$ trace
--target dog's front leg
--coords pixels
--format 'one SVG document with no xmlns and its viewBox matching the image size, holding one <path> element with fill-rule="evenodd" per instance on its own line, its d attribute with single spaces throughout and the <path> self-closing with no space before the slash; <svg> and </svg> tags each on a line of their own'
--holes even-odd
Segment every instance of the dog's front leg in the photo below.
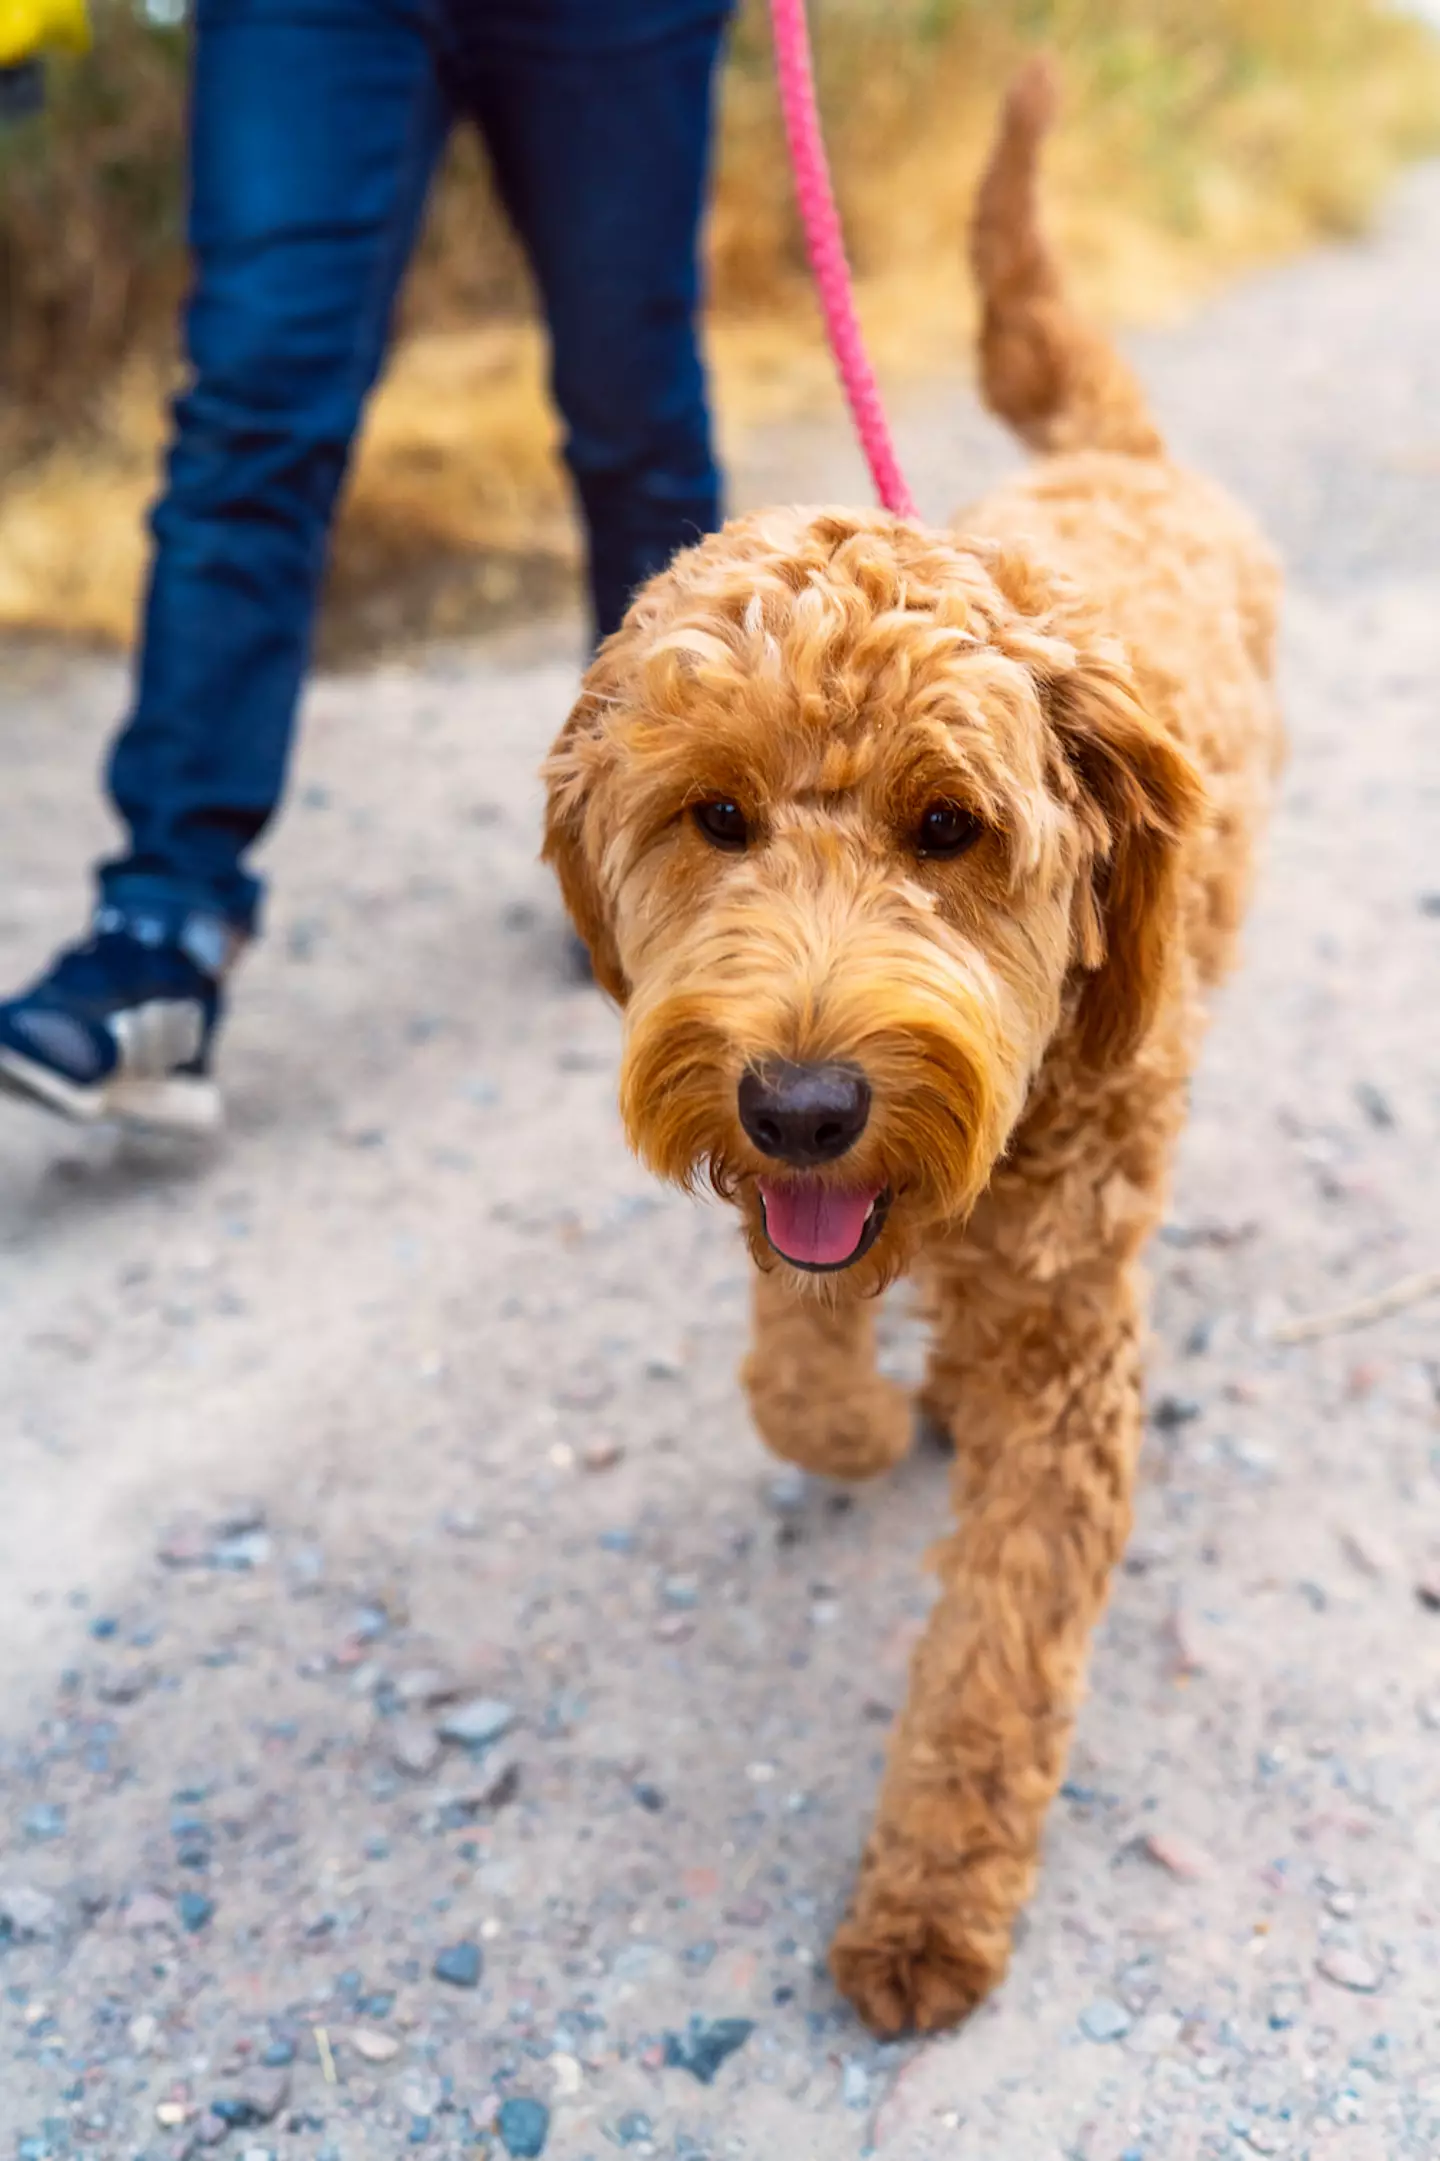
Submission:
<svg viewBox="0 0 1440 2161">
<path fill-rule="evenodd" d="M 875 1370 L 875 1301 L 852 1299 L 837 1301 L 822 1291 L 797 1290 L 778 1272 L 755 1272 L 752 1349 L 741 1373 L 758 1431 L 775 1454 L 809 1471 L 843 1479 L 865 1479 L 889 1469 L 907 1453 L 912 1435 L 912 1411 L 906 1393 Z"/>
<path fill-rule="evenodd" d="M 1000 1980 L 1007 1966 L 1013 1924 L 1034 1880 L 1044 1818 L 1062 1773 L 1091 1633 L 1130 1522 L 1130 1491 L 1140 1429 L 1137 1327 L 1129 1271 L 1103 1266 L 1021 1295 L 1013 1279 L 994 1300 L 968 1284 L 970 1308 L 952 1316 L 956 1333 L 983 1356 L 968 1375 L 955 1474 L 962 1525 L 939 1553 L 941 1592 L 914 1660 L 909 1698 L 894 1738 L 882 1795 L 851 1912 L 836 1936 L 831 1965 L 838 1984 L 874 2030 L 933 2029 L 956 2022 Z"/>
</svg>

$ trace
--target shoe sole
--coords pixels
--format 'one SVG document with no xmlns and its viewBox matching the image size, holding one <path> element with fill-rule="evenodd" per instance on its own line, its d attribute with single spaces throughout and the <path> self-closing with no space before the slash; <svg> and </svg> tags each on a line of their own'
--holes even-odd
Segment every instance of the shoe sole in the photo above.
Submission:
<svg viewBox="0 0 1440 2161">
<path fill-rule="evenodd" d="M 185 1076 L 156 1079 L 117 1076 L 95 1087 L 80 1086 L 6 1048 L 0 1048 L 0 1086 L 77 1124 L 90 1126 L 111 1123 L 137 1131 L 203 1138 L 219 1131 L 223 1123 L 223 1104 L 217 1084 L 208 1078 Z"/>
</svg>

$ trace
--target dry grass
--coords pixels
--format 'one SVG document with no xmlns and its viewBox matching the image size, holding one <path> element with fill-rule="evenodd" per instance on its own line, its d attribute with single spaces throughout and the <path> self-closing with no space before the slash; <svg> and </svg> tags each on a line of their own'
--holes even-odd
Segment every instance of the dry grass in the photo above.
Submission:
<svg viewBox="0 0 1440 2161">
<path fill-rule="evenodd" d="M 970 315 L 959 240 L 998 92 L 1027 36 L 1041 35 L 1063 55 L 1071 107 L 1049 171 L 1056 226 L 1089 305 L 1120 321 L 1172 316 L 1236 268 L 1362 225 L 1399 163 L 1440 142 L 1440 49 L 1422 29 L 1367 0 L 1024 0 L 822 0 L 816 12 L 831 142 L 868 331 L 881 373 L 891 381 L 964 365 Z M 338 534 L 327 614 L 329 652 L 369 648 L 418 631 L 453 630 L 551 591 L 573 561 L 573 537 L 542 384 L 542 341 L 523 309 L 523 278 L 490 206 L 478 160 L 463 150 L 442 191 L 407 301 L 406 332 L 372 413 Z M 82 426 L 59 436 L 43 395 L 17 401 L 44 423 L 16 455 L 0 508 L 0 624 L 122 644 L 130 638 L 144 558 L 143 506 L 153 489 L 166 363 L 152 328 L 173 306 L 174 256 L 155 238 L 127 294 L 111 274 L 97 345 L 111 369 Z M 837 404 L 791 209 L 765 43 L 752 7 L 741 23 L 728 81 L 722 173 L 711 230 L 714 359 L 722 429 L 731 444 L 755 422 Z M 74 353 L 74 317 L 55 297 L 16 346 L 36 383 L 69 380 L 42 365 L 51 319 L 68 326 L 55 352 Z M 16 243 L 0 218 L 0 270 L 14 298 Z M 95 263 L 109 229 L 98 213 L 77 220 Z M 11 353 L 11 389 L 26 380 Z"/>
</svg>

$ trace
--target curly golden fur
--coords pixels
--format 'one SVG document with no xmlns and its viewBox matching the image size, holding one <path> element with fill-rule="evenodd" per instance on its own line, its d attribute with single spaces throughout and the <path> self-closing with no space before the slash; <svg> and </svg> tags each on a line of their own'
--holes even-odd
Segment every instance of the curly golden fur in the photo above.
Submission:
<svg viewBox="0 0 1440 2161">
<path fill-rule="evenodd" d="M 973 508 L 954 535 L 866 510 L 773 510 L 734 522 L 651 581 L 596 660 L 549 762 L 548 851 L 601 983 L 625 1008 L 622 1113 L 635 1149 L 665 1179 L 712 1182 L 740 1211 L 756 1267 L 753 1348 L 743 1373 L 757 1427 L 774 1452 L 811 1470 L 863 1478 L 894 1464 L 910 1443 L 912 1408 L 873 1366 L 873 1295 L 906 1269 L 919 1275 L 934 1333 L 924 1405 L 953 1435 L 959 1526 L 938 1551 L 939 1596 L 920 1647 L 853 1902 L 831 1954 L 837 1982 L 877 2032 L 944 2026 L 965 2014 L 1002 1976 L 1081 1693 L 1087 1645 L 1126 1534 L 1141 1426 L 1137 1256 L 1159 1216 L 1209 987 L 1229 958 L 1282 745 L 1270 669 L 1278 573 L 1252 526 L 1218 489 L 1169 463 L 1134 380 L 1107 344 L 1073 317 L 1035 219 L 1034 169 L 1053 94 L 1038 64 L 1015 85 L 977 208 L 973 255 L 985 305 L 982 353 L 988 400 L 1047 456 L 1030 474 Z M 865 1076 L 869 1119 L 846 1152 L 785 1182 L 737 1107 L 741 1079 L 777 1062 Z M 870 1200 L 852 1264 L 817 1273 L 774 1228 L 796 1205 L 853 1228 Z M 963 848 L 927 851 L 936 806 Z"/>
</svg>

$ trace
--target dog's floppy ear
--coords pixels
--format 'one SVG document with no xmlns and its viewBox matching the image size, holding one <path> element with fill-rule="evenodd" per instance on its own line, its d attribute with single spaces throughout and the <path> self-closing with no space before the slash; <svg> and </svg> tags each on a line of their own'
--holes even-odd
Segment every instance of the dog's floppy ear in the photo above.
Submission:
<svg viewBox="0 0 1440 2161">
<path fill-rule="evenodd" d="M 1128 663 L 1117 647 L 1079 652 L 1075 666 L 1050 679 L 1048 699 L 1055 733 L 1079 792 L 1078 808 L 1090 858 L 1074 901 L 1077 957 L 1089 974 L 1081 993 L 1078 1015 L 1081 1054 L 1094 1067 L 1119 1062 L 1135 1047 L 1152 1021 L 1165 981 L 1167 957 L 1177 924 L 1179 848 L 1205 812 L 1204 786 L 1187 756 L 1146 712 Z"/>
<path fill-rule="evenodd" d="M 572 710 L 542 768 L 547 794 L 543 858 L 555 868 L 570 918 L 588 950 L 597 983 L 623 1006 L 630 990 L 617 951 L 602 882 L 603 837 L 596 812 L 596 789 L 609 766 L 609 750 L 603 734 L 604 699 L 585 689 Z"/>
</svg>

